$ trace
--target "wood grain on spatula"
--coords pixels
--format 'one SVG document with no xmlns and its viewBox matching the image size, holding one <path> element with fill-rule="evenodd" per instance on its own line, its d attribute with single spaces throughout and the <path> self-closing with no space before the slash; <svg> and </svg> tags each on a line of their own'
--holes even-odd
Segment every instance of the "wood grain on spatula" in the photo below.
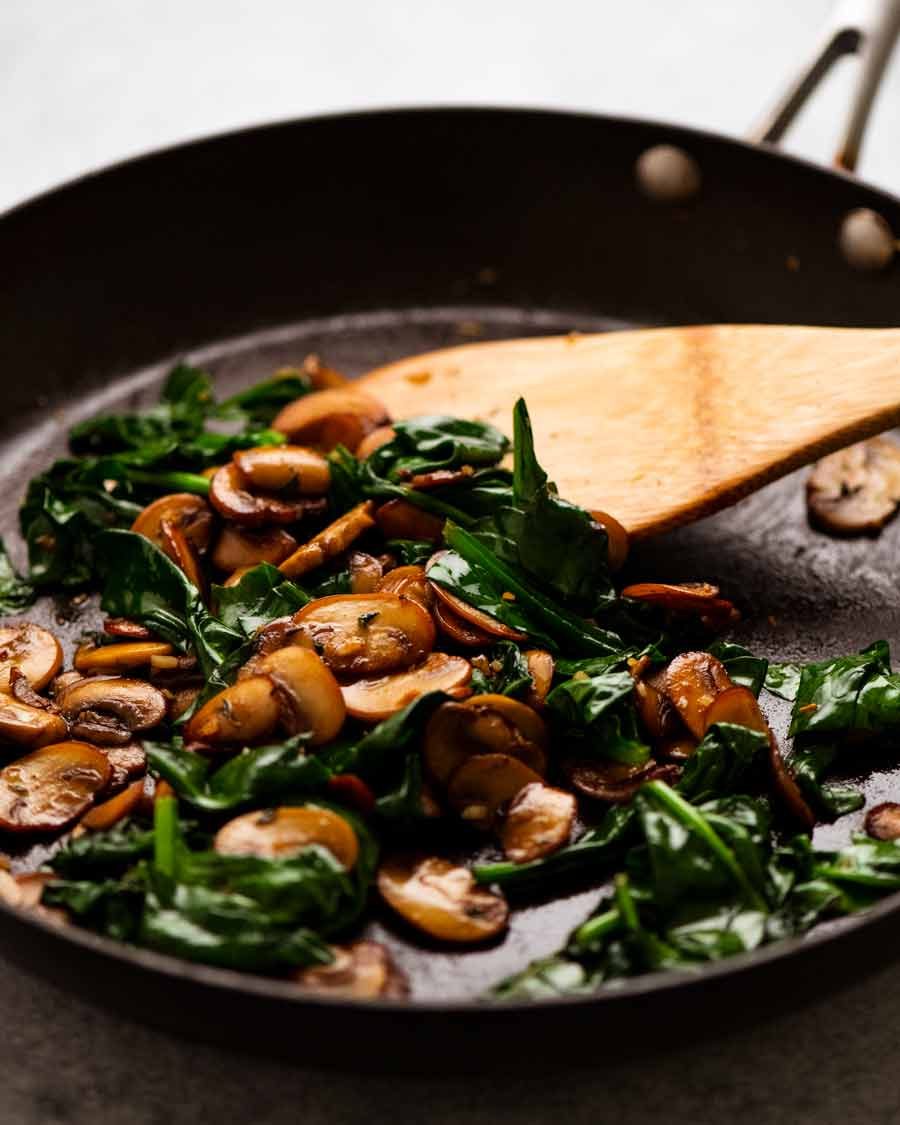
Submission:
<svg viewBox="0 0 900 1125">
<path fill-rule="evenodd" d="M 780 476 L 831 451 L 900 424 L 900 329 L 844 329 L 788 326 L 716 325 L 515 340 L 466 345 L 408 358 L 373 371 L 361 380 L 367 391 L 383 400 L 395 420 L 431 412 L 487 420 L 509 434 L 513 403 L 523 395 L 531 414 L 538 456 L 564 498 L 611 513 L 635 536 L 645 536 L 682 525 L 721 509 Z"/>
</svg>

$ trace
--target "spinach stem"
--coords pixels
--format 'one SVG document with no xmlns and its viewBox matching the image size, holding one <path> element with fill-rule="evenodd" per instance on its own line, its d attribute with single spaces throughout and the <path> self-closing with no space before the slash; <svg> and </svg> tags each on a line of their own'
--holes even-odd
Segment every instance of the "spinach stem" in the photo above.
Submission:
<svg viewBox="0 0 900 1125">
<path fill-rule="evenodd" d="M 614 908 L 590 918 L 574 931 L 571 943 L 580 946 L 586 946 L 607 936 L 618 929 L 623 921 L 623 917 L 620 908 Z"/>
<path fill-rule="evenodd" d="M 177 798 L 170 796 L 158 798 L 154 804 L 154 865 L 164 875 L 175 878 L 177 862 L 178 825 Z"/>
<path fill-rule="evenodd" d="M 654 798 L 685 825 L 704 841 L 741 890 L 749 904 L 765 913 L 769 912 L 768 904 L 751 884 L 732 851 L 718 835 L 703 815 L 692 805 L 662 781 L 649 781 L 642 788 L 643 794 Z"/>
<path fill-rule="evenodd" d="M 158 487 L 162 491 L 172 490 L 191 493 L 203 496 L 208 496 L 210 489 L 210 480 L 202 475 L 188 472 L 171 470 L 151 471 L 128 467 L 127 473 L 128 479 L 135 483 L 152 485 Z"/>
</svg>

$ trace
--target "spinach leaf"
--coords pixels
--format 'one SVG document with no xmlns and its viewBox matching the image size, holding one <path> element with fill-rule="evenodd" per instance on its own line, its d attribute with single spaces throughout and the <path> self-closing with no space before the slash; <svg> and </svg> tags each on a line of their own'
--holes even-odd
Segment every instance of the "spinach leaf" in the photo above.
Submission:
<svg viewBox="0 0 900 1125">
<path fill-rule="evenodd" d="M 132 821 L 125 820 L 104 831 L 91 832 L 75 837 L 70 837 L 63 848 L 52 857 L 51 864 L 53 870 L 67 879 L 96 878 L 100 875 L 120 872 L 152 854 L 154 834 L 152 829 Z"/>
<path fill-rule="evenodd" d="M 757 772 L 768 751 L 768 740 L 766 734 L 730 723 L 717 723 L 710 728 L 697 748 L 685 764 L 681 779 L 675 787 L 680 794 L 693 802 L 702 802 L 711 798 L 739 792 L 752 784 L 753 774 Z"/>
<path fill-rule="evenodd" d="M 182 740 L 177 738 L 169 743 L 144 741 L 149 767 L 166 780 L 181 798 L 194 807 L 211 812 L 227 811 L 246 805 L 318 792 L 324 788 L 332 772 L 320 757 L 305 754 L 302 748 L 308 736 L 300 735 L 281 743 L 243 750 L 216 770 L 208 758 L 183 749 Z"/>
<path fill-rule="evenodd" d="M 758 697 L 766 680 L 769 663 L 765 658 L 756 657 L 745 647 L 735 643 L 718 640 L 708 647 L 709 653 L 720 660 L 733 683 L 746 687 Z"/>
<path fill-rule="evenodd" d="M 824 778 L 838 756 L 841 748 L 839 742 L 833 741 L 807 743 L 803 740 L 794 747 L 789 759 L 791 770 L 806 800 L 822 820 L 832 820 L 863 807 L 865 800 L 863 793 L 853 786 L 825 783 Z"/>
<path fill-rule="evenodd" d="M 405 566 L 410 565 L 424 565 L 434 552 L 434 544 L 428 541 L 416 540 L 399 540 L 395 539 L 386 541 L 386 550 L 397 558 L 399 565 Z"/>
<path fill-rule="evenodd" d="M 109 878 L 98 881 L 87 879 L 54 879 L 44 887 L 41 900 L 43 905 L 63 908 L 88 928 L 114 939 L 128 942 L 137 939 L 144 899 L 144 871 L 137 867 L 121 879 Z"/>
<path fill-rule="evenodd" d="M 795 700 L 799 686 L 802 669 L 802 665 L 788 662 L 784 663 L 769 663 L 764 685 L 767 691 L 791 703 Z"/>
<path fill-rule="evenodd" d="M 249 427 L 259 425 L 268 426 L 284 406 L 310 392 L 312 388 L 309 377 L 298 369 L 287 369 L 272 377 L 254 385 L 228 398 L 216 406 L 213 412 L 217 418 L 244 422 Z"/>
<path fill-rule="evenodd" d="M 401 481 L 413 475 L 441 469 L 458 469 L 464 466 L 494 466 L 501 460 L 509 448 L 509 442 L 505 435 L 487 423 L 439 415 L 426 415 L 393 423 L 395 438 L 373 452 L 366 460 L 367 467 L 377 476 L 392 481 Z"/>
<path fill-rule="evenodd" d="M 2 538 L 0 538 L 0 615 L 17 613 L 31 605 L 36 597 L 36 592 L 33 586 L 18 574 L 8 554 Z"/>
<path fill-rule="evenodd" d="M 560 498 L 535 456 L 532 428 L 524 399 L 519 399 L 514 408 L 514 465 L 511 504 L 497 506 L 472 531 L 503 563 L 520 569 L 563 601 L 591 611 L 601 600 L 612 597 L 613 590 L 608 567 L 608 545 L 606 533 L 587 511 Z"/>
<path fill-rule="evenodd" d="M 310 599 L 300 587 L 285 578 L 277 568 L 267 563 L 262 563 L 245 573 L 236 585 L 228 587 L 213 585 L 212 598 L 219 619 L 225 627 L 241 633 L 249 639 L 259 627 L 276 619 L 293 613 L 308 603 Z"/>
<path fill-rule="evenodd" d="M 891 674 L 889 650 L 886 641 L 878 641 L 859 653 L 807 665 L 802 669 L 792 714 L 790 735 L 830 733 L 854 731 L 882 732 L 900 725 L 900 678 Z"/>
<path fill-rule="evenodd" d="M 554 688 L 547 697 L 547 705 L 560 720 L 572 753 L 579 758 L 598 755 L 636 766 L 649 760 L 650 748 L 640 732 L 632 699 L 634 680 L 621 659 L 612 664 L 601 660 L 596 662 L 599 666 L 593 674 L 580 670 Z"/>
<path fill-rule="evenodd" d="M 471 685 L 473 694 L 490 693 L 519 697 L 532 688 L 533 681 L 525 655 L 515 643 L 510 641 L 500 641 L 490 647 L 483 656 L 483 666 L 473 666 Z"/>
</svg>

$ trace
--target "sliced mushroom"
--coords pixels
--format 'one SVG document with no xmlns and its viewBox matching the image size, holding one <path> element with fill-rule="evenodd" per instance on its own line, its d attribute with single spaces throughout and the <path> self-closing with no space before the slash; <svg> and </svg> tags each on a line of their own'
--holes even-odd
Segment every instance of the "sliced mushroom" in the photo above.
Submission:
<svg viewBox="0 0 900 1125">
<path fill-rule="evenodd" d="M 130 641 L 138 641 L 153 640 L 153 632 L 143 624 L 123 618 L 106 618 L 102 630 L 108 635 L 123 638 Z"/>
<path fill-rule="evenodd" d="M 436 601 L 432 608 L 432 615 L 441 633 L 455 644 L 461 647 L 477 649 L 492 644 L 493 638 L 471 625 L 441 603 Z"/>
<path fill-rule="evenodd" d="M 377 877 L 377 885 L 384 900 L 406 921 L 427 935 L 442 941 L 464 944 L 472 944 L 493 938 L 505 930 L 508 924 L 509 910 L 505 899 L 498 893 L 479 887 L 468 869 L 441 858 L 409 855 L 392 857 L 381 864 Z"/>
<path fill-rule="evenodd" d="M 386 719 L 425 694 L 434 691 L 443 691 L 458 698 L 468 695 L 468 685 L 472 671 L 470 663 L 461 657 L 433 651 L 423 663 L 401 672 L 373 679 L 362 679 L 341 688 L 348 714 L 363 721 L 376 722 Z"/>
<path fill-rule="evenodd" d="M 147 762 L 145 751 L 139 743 L 134 742 L 123 745 L 105 747 L 101 749 L 111 765 L 110 788 L 118 788 L 130 780 L 144 774 Z"/>
<path fill-rule="evenodd" d="M 76 670 L 82 673 L 113 673 L 150 665 L 152 657 L 172 654 L 174 648 L 169 644 L 157 641 L 135 641 L 122 643 L 97 646 L 91 643 L 80 645 L 75 654 L 73 663 Z"/>
<path fill-rule="evenodd" d="M 497 815 L 527 785 L 541 782 L 541 776 L 518 759 L 504 753 L 488 753 L 471 756 L 459 766 L 448 782 L 447 793 L 451 804 L 466 822 L 477 827 L 489 829 L 493 826 Z"/>
<path fill-rule="evenodd" d="M 26 677 L 34 691 L 41 691 L 58 672 L 62 664 L 63 655 L 60 643 L 50 631 L 40 626 L 28 622 L 0 628 L 0 692 L 8 692 L 10 688 L 10 673 L 14 668 Z"/>
<path fill-rule="evenodd" d="M 807 504 L 811 522 L 822 529 L 837 535 L 871 534 L 881 528 L 895 512 L 900 501 L 900 448 L 887 438 L 879 437 L 846 448 L 824 458 L 815 465 L 807 481 Z"/>
<path fill-rule="evenodd" d="M 202 553 L 207 549 L 212 531 L 213 516 L 208 504 L 202 497 L 189 493 L 175 493 L 161 497 L 143 509 L 134 522 L 131 530 L 148 538 L 158 546 L 163 547 L 161 524 L 166 521 L 182 530 L 192 546 Z"/>
<path fill-rule="evenodd" d="M 250 492 L 249 482 L 236 463 L 232 462 L 220 468 L 211 479 L 209 498 L 212 505 L 223 517 L 245 527 L 258 527 L 269 524 L 281 525 L 292 524 L 309 515 L 319 515 L 327 509 L 327 501 L 323 498 L 299 497 L 295 499 L 285 499 L 276 495 Z"/>
<path fill-rule="evenodd" d="M 70 723 L 72 733 L 102 744 L 127 743 L 133 733 L 150 729 L 162 721 L 166 714 L 166 699 L 160 690 L 141 680 L 114 677 L 106 678 L 85 678 L 57 692 L 56 701 L 62 713 Z"/>
<path fill-rule="evenodd" d="M 399 998 L 408 995 L 408 984 L 404 976 L 393 963 L 386 949 L 379 943 L 363 940 L 344 947 L 336 946 L 331 947 L 334 958 L 331 964 L 298 970 L 294 979 L 305 988 L 315 992 L 348 999 Z"/>
<path fill-rule="evenodd" d="M 327 460 L 314 450 L 302 446 L 282 445 L 256 447 L 235 452 L 233 460 L 250 485 L 265 492 L 276 493 L 280 495 L 321 496 L 328 492 L 331 479 L 330 469 Z"/>
<path fill-rule="evenodd" d="M 427 579 L 424 567 L 415 565 L 408 565 L 394 568 L 382 577 L 377 586 L 377 592 L 397 594 L 415 602 L 428 612 L 431 612 L 434 600 L 432 585 Z"/>
<path fill-rule="evenodd" d="M 57 713 L 20 702 L 8 696 L 0 695 L 0 736 L 25 747 L 37 747 L 60 741 L 66 737 L 68 729 L 65 719 Z"/>
<path fill-rule="evenodd" d="M 382 566 L 378 559 L 369 554 L 359 551 L 355 551 L 350 556 L 348 560 L 351 594 L 369 594 L 377 591 L 382 577 Z"/>
<path fill-rule="evenodd" d="M 538 775 L 544 775 L 547 767 L 548 732 L 543 721 L 528 705 L 502 695 L 484 694 L 471 697 L 462 703 L 445 703 L 436 709 L 427 724 L 423 747 L 423 759 L 430 776 L 441 785 L 446 785 L 464 762 L 474 755 L 492 753 L 505 754 L 520 760 Z"/>
<path fill-rule="evenodd" d="M 532 681 L 532 686 L 526 694 L 526 701 L 529 706 L 538 709 L 543 708 L 552 685 L 555 669 L 555 662 L 553 656 L 545 650 L 534 649 L 525 651 L 524 655 Z"/>
<path fill-rule="evenodd" d="M 226 524 L 219 536 L 212 554 L 212 562 L 219 570 L 230 573 L 242 568 L 252 568 L 264 562 L 277 566 L 297 548 L 297 540 L 283 528 L 267 528 L 254 531 Z"/>
<path fill-rule="evenodd" d="M 595 522 L 600 525 L 607 534 L 607 552 L 609 569 L 613 572 L 620 570 L 627 558 L 629 550 L 629 536 L 624 527 L 613 517 L 601 510 L 591 510 L 590 514 Z"/>
<path fill-rule="evenodd" d="M 431 652 L 435 639 L 435 629 L 432 617 L 416 603 L 399 595 L 377 593 L 367 594 L 334 595 L 315 600 L 297 612 L 293 618 L 293 642 L 313 648 L 336 674 L 343 677 L 372 677 L 407 668 L 421 660 Z"/>
<path fill-rule="evenodd" d="M 640 765 L 630 765 L 609 760 L 592 760 L 564 761 L 562 765 L 563 771 L 570 782 L 580 793 L 600 801 L 615 804 L 629 803 L 643 783 L 652 780 L 661 780 L 673 785 L 682 772 L 678 765 L 660 765 L 651 760 Z"/>
<path fill-rule="evenodd" d="M 523 642 L 528 639 L 526 635 L 509 627 L 490 615 L 471 605 L 442 587 L 437 583 L 431 583 L 435 598 L 460 618 L 489 637 L 506 639 L 518 642 Z"/>
<path fill-rule="evenodd" d="M 185 736 L 188 741 L 214 745 L 237 743 L 251 743 L 272 733 L 278 725 L 281 713 L 278 690 L 270 676 L 259 674 L 241 679 L 209 700 L 195 713 L 185 726 Z"/>
<path fill-rule="evenodd" d="M 885 802 L 871 808 L 868 812 L 865 819 L 865 829 L 868 835 L 876 839 L 888 841 L 900 839 L 900 804 L 893 802 Z"/>
<path fill-rule="evenodd" d="M 281 723 L 290 733 L 311 732 L 311 745 L 321 745 L 335 738 L 343 726 L 346 710 L 340 687 L 328 667 L 316 653 L 304 648 L 292 646 L 253 659 L 250 663 L 254 678 L 260 674 L 269 676 L 278 689 Z"/>
<path fill-rule="evenodd" d="M 375 522 L 372 515 L 374 508 L 372 501 L 365 501 L 341 516 L 304 544 L 279 564 L 279 570 L 289 578 L 297 578 L 319 567 L 327 561 L 344 553 L 360 535 L 374 526 Z"/>
<path fill-rule="evenodd" d="M 279 368 L 275 373 L 274 378 L 279 379 L 294 377 L 300 377 L 308 380 L 312 390 L 317 391 L 333 387 L 345 386 L 349 380 L 345 376 L 335 369 L 323 364 L 317 354 L 311 353 L 304 358 L 301 367 L 286 366 Z"/>
<path fill-rule="evenodd" d="M 531 783 L 520 790 L 509 806 L 503 825 L 501 836 L 503 848 L 507 858 L 514 863 L 525 863 L 548 855 L 562 847 L 568 842 L 574 822 L 577 806 L 573 794 L 539 783 Z"/>
<path fill-rule="evenodd" d="M 353 452 L 368 434 L 390 420 L 384 406 L 371 396 L 355 388 L 345 387 L 322 390 L 299 398 L 282 409 L 272 423 L 273 429 L 286 434 L 290 441 L 329 451 L 341 443 Z"/>
<path fill-rule="evenodd" d="M 690 732 L 699 740 L 705 732 L 705 714 L 716 696 L 733 686 L 723 665 L 711 654 L 704 652 L 689 652 L 676 657 L 666 668 L 664 686 L 665 692 Z"/>
<path fill-rule="evenodd" d="M 38 749 L 0 770 L 0 829 L 12 832 L 43 832 L 61 829 L 78 817 L 90 807 L 96 795 L 107 786 L 111 770 L 105 755 L 95 747 L 81 741 L 65 741 Z"/>
<path fill-rule="evenodd" d="M 365 816 L 369 815 L 375 810 L 376 798 L 370 787 L 357 775 L 350 773 L 345 773 L 331 777 L 327 784 L 327 792 L 338 802 L 349 805 Z"/>
<path fill-rule="evenodd" d="M 205 592 L 207 583 L 202 569 L 197 551 L 189 540 L 183 529 L 171 521 L 164 519 L 159 523 L 163 550 L 176 564 L 198 590 Z"/>
<path fill-rule="evenodd" d="M 56 707 L 54 703 L 36 692 L 31 686 L 26 676 L 21 673 L 18 668 L 12 668 L 10 672 L 10 694 L 19 702 L 42 710 L 55 711 Z"/>
<path fill-rule="evenodd" d="M 393 441 L 397 433 L 391 425 L 382 426 L 368 434 L 360 443 L 355 452 L 356 457 L 361 460 L 366 459 L 383 446 Z"/>
<path fill-rule="evenodd" d="M 704 716 L 704 726 L 707 731 L 714 723 L 729 723 L 742 726 L 766 734 L 769 728 L 755 695 L 747 687 L 735 685 L 722 692 L 711 701 Z"/>
<path fill-rule="evenodd" d="M 622 597 L 658 606 L 672 613 L 697 616 L 709 629 L 720 630 L 739 621 L 740 615 L 733 603 L 719 596 L 719 588 L 707 582 L 677 584 L 657 583 L 644 583 L 628 586 L 622 590 Z"/>
<path fill-rule="evenodd" d="M 81 818 L 80 825 L 92 830 L 106 830 L 135 812 L 142 800 L 144 793 L 144 781 L 142 777 L 128 786 L 112 798 L 92 808 Z"/>
<path fill-rule="evenodd" d="M 228 855 L 250 855 L 266 859 L 288 858 L 313 845 L 324 847 L 349 871 L 354 867 L 358 858 L 359 846 L 355 831 L 346 819 L 331 810 L 310 805 L 302 807 L 287 806 L 247 813 L 230 820 L 216 833 L 213 846 L 216 852 Z"/>
<path fill-rule="evenodd" d="M 380 506 L 374 517 L 385 539 L 421 540 L 440 544 L 443 534 L 444 518 L 401 499 L 393 499 Z"/>
<path fill-rule="evenodd" d="M 674 705 L 666 692 L 666 668 L 649 669 L 645 667 L 633 671 L 636 675 L 633 697 L 637 711 L 647 735 L 655 741 L 660 742 L 671 740 L 688 733 Z"/>
</svg>

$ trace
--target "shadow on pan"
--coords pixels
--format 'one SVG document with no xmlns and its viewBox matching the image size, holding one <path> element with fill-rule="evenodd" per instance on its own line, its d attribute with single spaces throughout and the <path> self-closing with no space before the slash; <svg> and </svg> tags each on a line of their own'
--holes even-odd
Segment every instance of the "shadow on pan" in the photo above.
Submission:
<svg viewBox="0 0 900 1125">
<path fill-rule="evenodd" d="M 130 162 L 46 195 L 0 219 L 0 328 L 7 379 L 2 426 L 2 530 L 11 533 L 22 480 L 63 448 L 65 429 L 76 417 L 151 394 L 170 358 L 185 354 L 207 363 L 224 385 L 245 382 L 313 349 L 353 375 L 394 357 L 482 335 L 486 338 L 645 324 L 729 321 L 881 326 L 896 324 L 900 283 L 896 269 L 870 275 L 849 270 L 835 245 L 840 222 L 850 208 L 873 207 L 900 230 L 900 201 L 841 175 L 734 141 L 659 124 L 535 111 L 446 109 L 379 112 L 275 125 L 192 144 Z M 681 1035 L 804 1002 L 828 978 L 835 988 L 888 955 L 900 930 L 900 900 L 795 944 L 732 960 L 691 977 L 641 978 L 590 999 L 487 1008 L 476 996 L 497 979 L 556 946 L 597 897 L 591 890 L 519 912 L 507 942 L 476 954 L 424 953 L 375 922 L 412 978 L 417 998 L 405 1005 L 321 1002 L 283 986 L 120 947 L 79 931 L 59 931 L 0 907 L 0 941 L 10 960 L 140 1018 L 179 1032 L 315 1061 L 415 1068 L 433 1063 L 436 1048 L 451 1065 L 514 1062 L 534 1055 L 595 1056 L 669 1034 L 675 1018 Z M 853 648 L 900 626 L 896 528 L 874 543 L 834 543 L 808 531 L 797 480 L 789 478 L 713 519 L 641 547 L 631 567 L 646 576 L 721 579 L 750 612 L 741 638 L 782 659 Z M 688 149 L 702 170 L 702 190 L 688 204 L 652 203 L 635 188 L 634 163 L 649 146 L 665 142 Z M 900 774 L 878 776 L 872 792 L 900 794 Z"/>
</svg>

